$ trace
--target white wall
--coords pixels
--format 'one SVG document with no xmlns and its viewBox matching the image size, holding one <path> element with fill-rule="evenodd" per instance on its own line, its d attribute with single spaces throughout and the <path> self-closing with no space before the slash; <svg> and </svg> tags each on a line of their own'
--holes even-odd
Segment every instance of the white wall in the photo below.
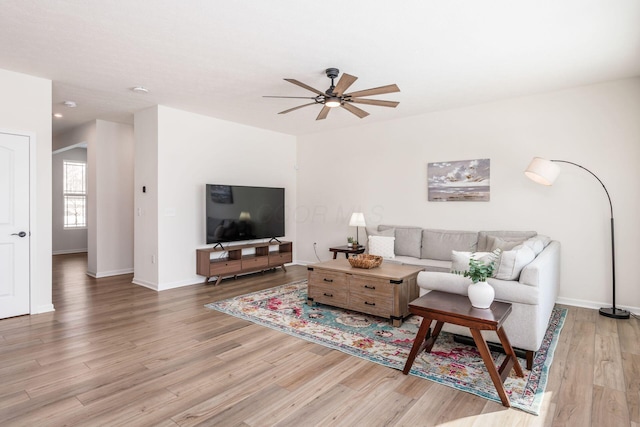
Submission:
<svg viewBox="0 0 640 427">
<path fill-rule="evenodd" d="M 158 290 L 158 265 L 156 261 L 158 252 L 158 105 L 134 114 L 135 147 L 134 196 L 134 283 Z M 141 190 L 146 187 L 146 193 Z"/>
<path fill-rule="evenodd" d="M 200 282 L 203 278 L 195 274 L 196 265 L 195 250 L 205 246 L 205 183 L 241 185 L 284 187 L 287 207 L 286 232 L 285 240 L 295 240 L 295 225 L 292 212 L 296 202 L 296 173 L 295 169 L 296 143 L 295 137 L 220 120 L 166 107 L 160 106 L 136 114 L 136 209 L 143 208 L 144 216 L 136 217 L 136 241 L 135 282 L 160 290 Z M 139 162 L 155 158 L 159 159 L 156 172 L 150 164 L 138 171 Z M 157 223 L 157 248 L 152 244 Z M 147 193 L 141 193 L 141 185 L 147 185 Z M 157 260 L 157 270 L 151 262 L 154 255 Z M 137 224 L 148 222 L 144 229 L 139 229 Z M 157 132 L 154 136 L 154 122 L 157 122 Z M 155 135 L 157 145 L 152 144 Z"/>
<path fill-rule="evenodd" d="M 83 252 L 87 252 L 87 228 L 72 229 L 74 228 L 64 229 L 64 222 L 63 171 L 63 161 L 81 161 L 86 163 L 87 159 L 87 148 L 74 148 L 57 153 L 52 155 L 52 244 L 53 254 L 59 254 Z"/>
<path fill-rule="evenodd" d="M 95 277 L 105 277 L 133 272 L 134 212 L 133 194 L 134 190 L 134 130 L 132 125 L 96 120 L 95 159 L 88 165 L 94 170 L 89 175 L 95 179 L 95 190 L 89 202 L 91 208 L 89 218 L 90 223 L 95 224 L 95 243 L 90 242 L 90 248 L 95 247 L 95 251 L 90 250 L 88 267 L 95 265 L 95 269 L 88 268 L 88 273 Z M 88 148 L 91 152 L 91 143 Z"/>
<path fill-rule="evenodd" d="M 640 79 L 636 78 L 504 101 L 299 137 L 298 154 L 297 254 L 300 261 L 314 262 L 313 242 L 318 242 L 318 253 L 323 260 L 331 257 L 327 247 L 344 243 L 347 236 L 356 234 L 354 229 L 347 226 L 351 211 L 365 212 L 368 225 L 397 224 L 449 229 L 486 230 L 497 229 L 534 230 L 560 241 L 562 245 L 561 301 L 593 307 L 611 306 L 611 273 L 609 227 L 609 206 L 603 189 L 591 175 L 571 165 L 561 165 L 562 173 L 553 187 L 540 186 L 527 179 L 522 173 L 533 156 L 569 160 L 587 167 L 602 179 L 611 194 L 616 219 L 617 305 L 638 308 L 640 303 L 635 266 L 640 256 L 640 223 L 637 218 L 640 210 L 640 182 L 635 175 L 640 157 Z M 428 162 L 491 158 L 491 202 L 427 202 L 426 170 Z"/>
<path fill-rule="evenodd" d="M 31 256 L 31 274 L 30 313 L 35 314 L 53 310 L 52 297 L 52 271 L 51 254 L 52 250 L 51 165 L 52 138 L 51 123 L 52 115 L 51 81 L 5 70 L 0 70 L 0 128 L 5 130 L 29 132 L 36 136 L 36 153 L 30 153 L 34 160 L 32 176 L 36 179 L 32 186 L 35 192 L 32 196 L 32 211 L 30 244 Z"/>
</svg>

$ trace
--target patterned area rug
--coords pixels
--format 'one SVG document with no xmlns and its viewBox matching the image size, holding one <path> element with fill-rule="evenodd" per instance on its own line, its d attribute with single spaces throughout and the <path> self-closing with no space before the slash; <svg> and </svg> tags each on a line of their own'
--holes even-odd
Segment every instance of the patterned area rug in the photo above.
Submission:
<svg viewBox="0 0 640 427">
<path fill-rule="evenodd" d="M 398 328 L 392 327 L 386 319 L 319 304 L 314 307 L 307 306 L 307 281 L 293 283 L 209 304 L 207 308 L 214 309 L 262 325 L 399 370 L 403 369 L 421 320 L 419 316 L 411 316 Z M 442 332 L 430 354 L 424 352 L 417 357 L 410 373 L 414 375 L 501 403 L 479 353 L 475 347 L 454 342 L 453 335 Z M 532 370 L 528 372 L 524 358 L 519 360 L 525 374 L 525 378 L 517 378 L 512 371 L 504 384 L 512 406 L 538 416 L 547 380 L 548 372 L 567 310 L 555 307 L 541 348 L 536 354 Z M 504 354 L 492 353 L 497 367 L 503 362 Z"/>
</svg>

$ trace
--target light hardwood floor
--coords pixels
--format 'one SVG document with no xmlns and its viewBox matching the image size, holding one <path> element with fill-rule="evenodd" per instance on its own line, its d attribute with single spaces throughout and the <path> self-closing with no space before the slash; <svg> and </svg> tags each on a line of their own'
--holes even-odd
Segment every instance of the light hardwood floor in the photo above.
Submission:
<svg viewBox="0 0 640 427">
<path fill-rule="evenodd" d="M 86 257 L 82 255 L 54 256 L 54 313 L 0 320 L 0 426 L 124 425 L 135 426 L 213 425 L 230 426 L 312 425 L 413 426 L 441 425 L 454 426 L 515 425 L 640 426 L 640 328 L 637 320 L 617 321 L 598 316 L 597 311 L 570 307 L 556 352 L 540 417 L 534 416 L 425 380 L 286 335 L 203 307 L 205 303 L 306 278 L 306 269 L 300 266 L 224 281 L 217 287 L 201 284 L 158 293 L 131 283 L 131 274 L 95 280 L 85 275 Z"/>
</svg>

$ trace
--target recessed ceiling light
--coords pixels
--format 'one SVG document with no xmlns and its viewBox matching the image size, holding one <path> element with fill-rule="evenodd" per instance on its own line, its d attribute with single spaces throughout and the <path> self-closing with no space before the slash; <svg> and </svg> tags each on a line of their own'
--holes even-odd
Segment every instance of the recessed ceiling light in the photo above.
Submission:
<svg viewBox="0 0 640 427">
<path fill-rule="evenodd" d="M 149 93 L 149 89 L 146 88 L 142 86 L 137 86 L 130 89 L 133 90 L 131 91 L 138 93 L 144 94 Z"/>
<path fill-rule="evenodd" d="M 64 101 L 63 104 L 64 106 L 69 108 L 73 108 L 77 107 L 77 105 L 75 101 Z"/>
<path fill-rule="evenodd" d="M 63 115 L 59 113 L 56 113 L 52 115 L 56 118 L 62 118 L 63 116 Z"/>
</svg>

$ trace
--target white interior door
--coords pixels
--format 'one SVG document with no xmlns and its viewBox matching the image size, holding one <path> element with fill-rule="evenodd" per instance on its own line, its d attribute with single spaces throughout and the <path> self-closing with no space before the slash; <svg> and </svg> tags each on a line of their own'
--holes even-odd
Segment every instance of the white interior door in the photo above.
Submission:
<svg viewBox="0 0 640 427">
<path fill-rule="evenodd" d="M 5 133 L 0 132 L 0 319 L 29 313 L 30 297 L 30 285 L 29 256 L 30 252 L 29 187 L 29 147 L 30 141 L 28 136 Z"/>
</svg>

